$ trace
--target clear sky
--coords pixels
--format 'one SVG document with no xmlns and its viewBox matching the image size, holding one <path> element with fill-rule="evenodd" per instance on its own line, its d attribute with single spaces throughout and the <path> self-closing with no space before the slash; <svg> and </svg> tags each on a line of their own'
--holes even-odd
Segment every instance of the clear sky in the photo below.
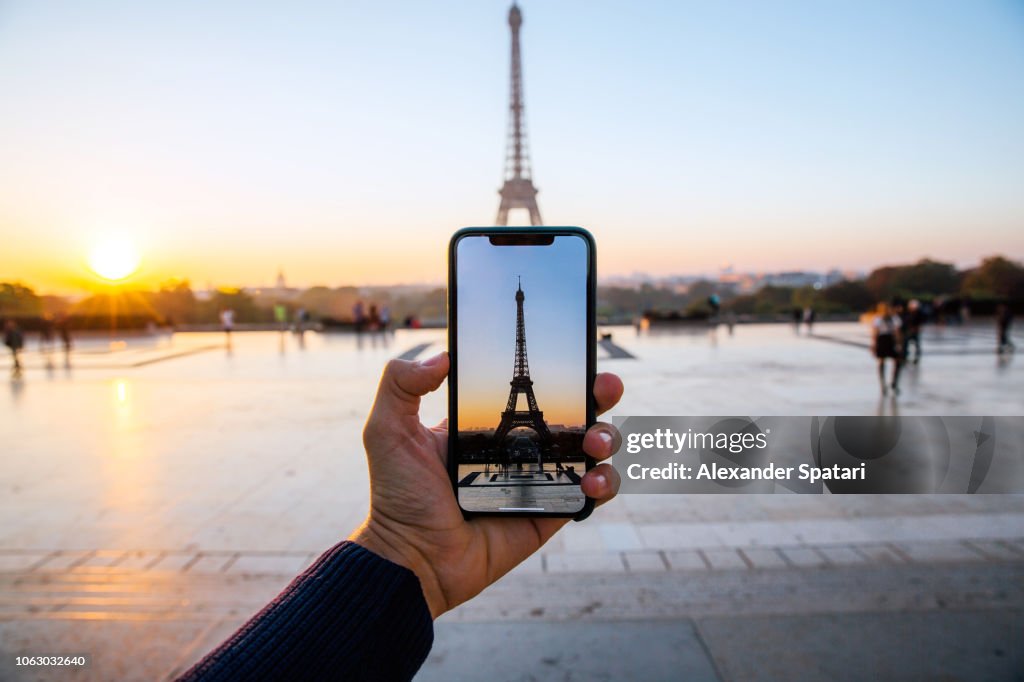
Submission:
<svg viewBox="0 0 1024 682">
<path fill-rule="evenodd" d="M 508 90 L 507 0 L 408 2 L 147 2 L 6 0 L 0 14 L 0 279 L 18 278 L 45 290 L 75 290 L 85 281 L 84 254 L 107 233 L 129 234 L 143 254 L 140 284 L 181 275 L 200 285 L 271 284 L 280 265 L 294 284 L 443 282 L 446 239 L 456 227 L 493 222 L 503 162 Z M 966 265 L 995 252 L 1024 259 L 1024 5 L 1017 1 L 682 2 L 526 1 L 522 4 L 526 113 L 541 211 L 549 224 L 582 224 L 598 238 L 598 274 L 712 272 L 727 262 L 740 270 L 864 268 L 930 256 Z"/>
<path fill-rule="evenodd" d="M 536 399 L 548 425 L 581 426 L 585 424 L 586 360 L 578 351 L 586 342 L 586 277 L 588 260 L 584 240 L 574 236 L 558 236 L 549 246 L 492 246 L 486 237 L 467 237 L 459 241 L 457 294 L 458 332 L 459 429 L 496 428 L 509 397 L 515 359 L 517 306 L 515 298 L 520 276 L 524 293 L 524 316 L 528 361 Z M 525 396 L 520 396 L 517 409 L 526 409 Z"/>
</svg>

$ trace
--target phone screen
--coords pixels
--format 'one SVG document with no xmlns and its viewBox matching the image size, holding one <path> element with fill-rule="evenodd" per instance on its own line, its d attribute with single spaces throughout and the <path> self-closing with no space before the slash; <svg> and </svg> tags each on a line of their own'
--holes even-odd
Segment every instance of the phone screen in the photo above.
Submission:
<svg viewBox="0 0 1024 682">
<path fill-rule="evenodd" d="M 587 333 L 589 243 L 577 234 L 545 236 L 527 245 L 492 235 L 466 235 L 457 242 L 455 264 L 457 418 L 456 459 L 456 486 L 459 503 L 465 511 L 570 514 L 581 511 L 586 501 L 579 482 L 587 468 L 582 443 L 587 425 L 588 400 Z"/>
</svg>

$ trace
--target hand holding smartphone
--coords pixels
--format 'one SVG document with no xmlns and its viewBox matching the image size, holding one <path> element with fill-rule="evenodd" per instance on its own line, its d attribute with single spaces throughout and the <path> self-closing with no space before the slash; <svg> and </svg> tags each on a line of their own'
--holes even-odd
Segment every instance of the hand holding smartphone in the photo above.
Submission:
<svg viewBox="0 0 1024 682">
<path fill-rule="evenodd" d="M 583 493 L 579 482 L 594 461 L 582 451 L 584 434 L 595 421 L 593 390 L 595 371 L 595 248 L 592 236 L 580 227 L 557 228 L 466 228 L 453 235 L 449 251 L 449 350 L 451 361 L 449 388 L 449 470 L 458 504 L 464 515 L 544 516 L 586 518 L 595 503 Z"/>
<path fill-rule="evenodd" d="M 449 351 L 422 361 L 391 360 L 386 367 L 363 436 L 370 472 L 370 509 L 366 521 L 349 539 L 416 574 L 433 618 L 478 594 L 544 545 L 571 518 L 585 518 L 597 504 L 615 497 L 620 478 L 608 461 L 622 440 L 613 425 L 596 422 L 596 415 L 617 405 L 624 385 L 614 374 L 595 375 L 595 284 L 593 239 L 579 228 L 475 228 L 457 232 L 450 244 Z M 447 377 L 449 389 L 449 424 L 429 428 L 419 420 L 420 398 L 438 389 Z"/>
</svg>

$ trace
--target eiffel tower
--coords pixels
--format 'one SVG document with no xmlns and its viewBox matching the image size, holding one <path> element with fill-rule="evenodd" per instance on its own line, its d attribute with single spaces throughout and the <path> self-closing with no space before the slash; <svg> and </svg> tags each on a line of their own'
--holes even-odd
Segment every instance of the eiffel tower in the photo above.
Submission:
<svg viewBox="0 0 1024 682">
<path fill-rule="evenodd" d="M 523 304 L 525 298 L 520 282 L 515 297 L 517 306 L 516 347 L 513 377 L 510 383 L 511 389 L 509 398 L 506 408 L 502 414 L 501 421 L 495 433 L 495 441 L 502 446 L 505 438 L 514 427 L 531 427 L 540 437 L 542 443 L 550 442 L 551 434 L 543 418 L 543 413 L 539 408 L 533 390 L 533 383 L 530 377 L 526 346 Z M 528 410 L 516 410 L 519 394 L 525 394 Z"/>
<path fill-rule="evenodd" d="M 522 71 L 520 52 L 519 31 L 522 24 L 522 13 L 514 2 L 510 10 L 508 19 L 511 32 L 511 88 L 509 130 L 508 134 L 503 186 L 499 191 L 501 199 L 496 220 L 497 225 L 505 227 L 508 223 L 508 214 L 511 209 L 524 209 L 528 210 L 531 226 L 541 225 L 542 221 L 536 198 L 538 191 L 533 185 L 525 131 Z"/>
</svg>

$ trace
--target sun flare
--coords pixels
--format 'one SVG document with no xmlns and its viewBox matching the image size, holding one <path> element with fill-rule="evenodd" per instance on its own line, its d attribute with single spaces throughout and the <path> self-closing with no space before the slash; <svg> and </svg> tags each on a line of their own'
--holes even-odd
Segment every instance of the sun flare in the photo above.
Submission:
<svg viewBox="0 0 1024 682">
<path fill-rule="evenodd" d="M 88 262 L 90 267 L 99 277 L 111 281 L 116 281 L 124 279 L 134 273 L 138 268 L 140 261 L 140 256 L 134 245 L 129 240 L 121 238 L 110 238 L 96 245 L 89 254 Z"/>
</svg>

